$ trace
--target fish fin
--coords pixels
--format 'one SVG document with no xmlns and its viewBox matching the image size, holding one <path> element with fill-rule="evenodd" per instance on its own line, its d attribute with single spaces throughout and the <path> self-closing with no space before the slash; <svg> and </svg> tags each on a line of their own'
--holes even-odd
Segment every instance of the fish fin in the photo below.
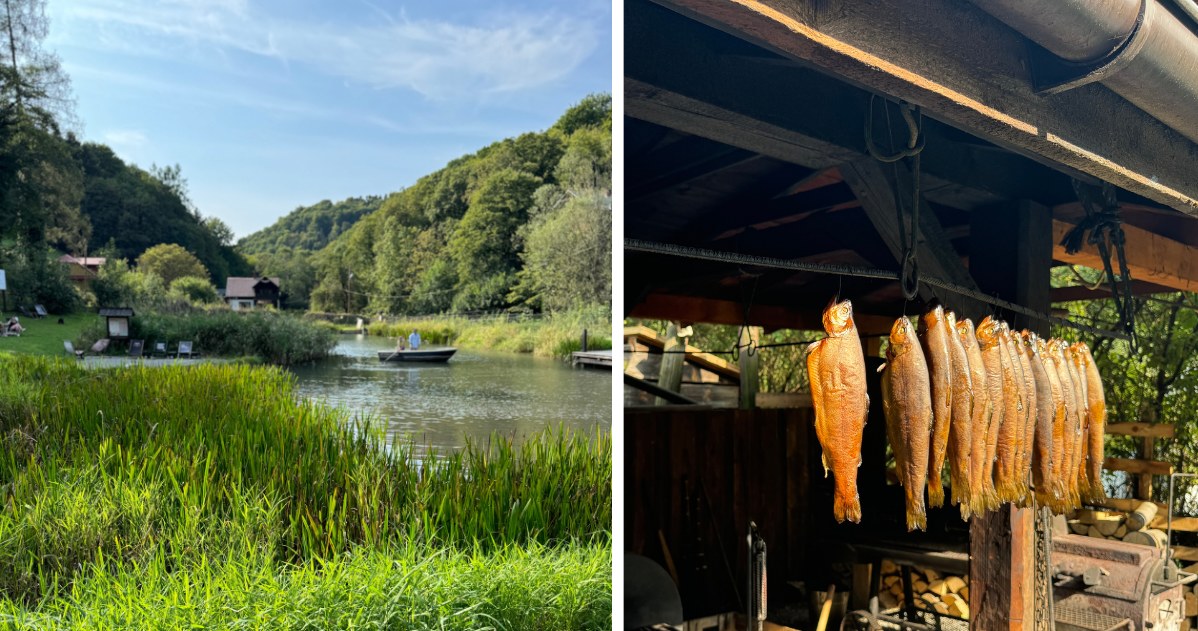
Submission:
<svg viewBox="0 0 1198 631">
<path fill-rule="evenodd" d="M 882 373 L 886 368 L 888 364 L 886 363 L 882 363 L 876 370 L 877 373 Z"/>
<path fill-rule="evenodd" d="M 821 462 L 825 472 L 825 479 L 827 479 L 830 471 L 828 464 L 827 459 L 825 454 L 821 454 Z"/>
</svg>

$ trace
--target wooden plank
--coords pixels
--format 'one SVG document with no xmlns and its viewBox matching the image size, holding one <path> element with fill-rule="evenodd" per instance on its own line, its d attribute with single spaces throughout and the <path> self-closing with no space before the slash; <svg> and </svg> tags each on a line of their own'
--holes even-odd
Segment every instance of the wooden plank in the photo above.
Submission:
<svg viewBox="0 0 1198 631">
<path fill-rule="evenodd" d="M 1110 423 L 1105 426 L 1106 434 L 1115 435 L 1140 436 L 1150 436 L 1160 438 L 1173 438 L 1175 429 L 1173 424 L 1169 423 L 1152 423 L 1128 422 L 1126 423 Z"/>
<path fill-rule="evenodd" d="M 1173 468 L 1171 463 L 1151 460 L 1139 460 L 1107 457 L 1104 461 L 1104 468 L 1112 470 L 1124 471 L 1129 473 L 1159 475 L 1171 475 Z"/>
<path fill-rule="evenodd" d="M 1153 480 L 1151 472 L 1146 471 L 1139 473 L 1137 482 L 1138 496 L 1139 499 L 1150 500 L 1153 496 Z M 1141 436 L 1140 459 L 1151 462 L 1155 456 L 1154 444 L 1155 440 L 1152 435 Z"/>
<path fill-rule="evenodd" d="M 715 355 L 707 353 L 692 345 L 686 343 L 685 348 L 687 361 L 723 376 L 739 380 L 739 369 L 729 361 Z M 666 341 L 654 330 L 642 325 L 634 325 L 624 327 L 624 336 L 626 340 L 631 338 L 632 342 L 643 344 L 648 347 L 663 349 Z"/>
<path fill-rule="evenodd" d="M 1184 532 L 1198 532 L 1198 518 L 1192 517 L 1179 517 L 1175 516 L 1172 521 L 1172 530 Z M 1159 513 L 1151 522 L 1148 527 L 1153 529 L 1157 529 L 1163 531 L 1167 529 L 1168 524 L 1166 515 Z"/>
<path fill-rule="evenodd" d="M 1189 214 L 1198 214 L 1198 173 L 1192 168 L 1195 144 L 1096 83 L 1047 98 L 1035 93 L 1027 78 L 1026 49 L 1021 37 L 971 4 L 950 0 L 928 0 L 914 4 L 900 0 L 862 0 L 846 4 L 834 19 L 821 20 L 816 28 L 812 16 L 821 0 L 657 0 L 661 4 L 792 59 L 798 60 L 871 90 L 920 105 L 926 115 L 979 134 L 999 144 L 1102 179 Z M 771 84 L 776 93 L 786 93 L 780 85 Z M 736 87 L 714 84 L 732 91 Z"/>
<path fill-rule="evenodd" d="M 1174 559 L 1184 561 L 1198 561 L 1198 548 L 1181 546 L 1173 546 Z"/>
<path fill-rule="evenodd" d="M 678 335 L 679 326 L 672 321 L 667 326 L 663 349 L 663 358 L 658 375 L 657 386 L 667 391 L 676 393 L 680 391 L 685 354 L 677 351 L 683 350 L 683 341 Z M 663 405 L 676 402 L 667 397 L 658 396 L 656 404 Z"/>
<path fill-rule="evenodd" d="M 1077 301 L 1087 301 L 1111 298 L 1110 285 L 1105 283 L 1094 289 L 1086 286 L 1080 286 L 1058 287 L 1051 290 L 1051 299 L 1053 303 Z M 1132 288 L 1133 295 L 1141 296 L 1176 292 L 1174 288 L 1164 286 L 1139 280 L 1133 279 Z"/>
<path fill-rule="evenodd" d="M 627 317 L 738 325 L 745 323 L 744 305 L 740 302 L 660 293 L 652 293 L 637 305 L 627 305 L 630 309 Z M 820 313 L 759 304 L 754 305 L 749 315 L 751 325 L 762 326 L 770 330 L 788 329 L 803 330 L 823 330 Z M 854 312 L 854 321 L 862 335 L 887 335 L 894 318 Z"/>
<path fill-rule="evenodd" d="M 1132 278 L 1182 291 L 1193 292 L 1198 290 L 1198 248 L 1125 224 L 1123 228 L 1125 236 L 1125 251 Z M 1059 243 L 1074 225 L 1054 219 L 1052 228 L 1053 238 L 1053 258 L 1059 261 L 1102 270 L 1104 266 L 1096 247 L 1087 243 L 1080 252 L 1069 255 Z M 1112 262 L 1118 272 L 1118 263 L 1112 251 Z"/>
<path fill-rule="evenodd" d="M 971 627 L 981 629 L 1014 629 L 1030 631 L 1033 627 L 1034 595 L 1034 544 L 1034 521 L 1031 509 L 1019 509 L 1004 504 L 999 510 L 973 516 L 970 521 L 970 581 Z"/>
<path fill-rule="evenodd" d="M 756 398 L 756 408 L 765 409 L 813 408 L 811 393 L 808 392 L 800 393 L 784 393 L 758 392 Z"/>
</svg>

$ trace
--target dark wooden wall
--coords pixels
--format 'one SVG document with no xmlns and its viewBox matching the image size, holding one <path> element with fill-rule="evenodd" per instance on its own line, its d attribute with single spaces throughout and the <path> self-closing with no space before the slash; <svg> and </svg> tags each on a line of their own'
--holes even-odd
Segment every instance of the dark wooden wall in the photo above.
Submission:
<svg viewBox="0 0 1198 631">
<path fill-rule="evenodd" d="M 810 487 L 812 453 L 818 459 L 818 443 L 814 436 L 811 409 L 765 410 L 672 410 L 665 406 L 658 410 L 627 410 L 625 416 L 625 526 L 627 551 L 649 557 L 665 566 L 660 530 L 677 567 L 685 614 L 692 617 L 743 608 L 736 596 L 744 597 L 747 559 L 745 538 L 749 519 L 755 522 L 766 541 L 770 591 L 778 590 L 802 571 L 807 556 L 806 543 L 811 520 Z"/>
</svg>

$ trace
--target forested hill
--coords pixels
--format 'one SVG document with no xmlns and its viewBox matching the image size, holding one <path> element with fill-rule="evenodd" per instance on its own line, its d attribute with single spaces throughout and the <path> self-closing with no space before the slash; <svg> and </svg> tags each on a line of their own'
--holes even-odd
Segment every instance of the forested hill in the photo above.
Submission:
<svg viewBox="0 0 1198 631">
<path fill-rule="evenodd" d="M 556 310 L 611 302 L 611 97 L 605 94 L 588 96 L 565 113 L 550 129 L 503 140 L 456 160 L 404 190 L 386 197 L 377 211 L 365 216 L 316 255 L 310 307 L 315 310 L 390 313 L 456 313 L 499 309 Z M 272 256 L 275 266 L 288 263 Z M 283 271 L 263 268 L 263 274 Z"/>
<path fill-rule="evenodd" d="M 362 217 L 378 209 L 383 200 L 382 196 L 368 196 L 363 198 L 353 197 L 337 202 L 325 200 L 310 206 L 299 207 L 270 226 L 241 239 L 236 246 L 238 250 L 247 255 L 258 255 L 278 252 L 285 249 L 308 251 L 315 251 L 323 248 L 332 240 L 350 228 Z"/>
</svg>

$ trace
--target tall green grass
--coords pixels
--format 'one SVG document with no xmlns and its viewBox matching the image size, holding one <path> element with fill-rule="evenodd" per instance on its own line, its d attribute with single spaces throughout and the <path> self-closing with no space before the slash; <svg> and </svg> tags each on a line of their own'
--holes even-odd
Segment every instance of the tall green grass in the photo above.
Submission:
<svg viewBox="0 0 1198 631">
<path fill-rule="evenodd" d="M 505 315 L 477 318 L 450 316 L 431 318 L 390 320 L 370 323 L 367 327 L 368 334 L 389 337 L 407 336 L 412 330 L 417 330 L 427 344 L 451 344 L 468 348 L 532 354 L 545 357 L 568 358 L 572 352 L 580 350 L 582 330 L 588 330 L 588 345 L 591 350 L 611 348 L 611 321 L 609 309 L 598 307 L 546 315 L 542 317 Z"/>
<path fill-rule="evenodd" d="M 79 628 L 88 627 L 97 607 L 145 607 L 147 615 L 157 615 L 158 599 L 186 597 L 188 589 L 211 588 L 235 580 L 246 590 L 307 589 L 332 593 L 352 588 L 325 577 L 328 567 L 351 573 L 384 565 L 387 555 L 401 555 L 388 575 L 398 586 L 414 580 L 403 568 L 424 563 L 410 551 L 443 552 L 462 572 L 495 556 L 505 560 L 525 547 L 549 557 L 582 547 L 610 548 L 611 500 L 611 444 L 608 435 L 582 436 L 552 430 L 517 445 L 501 435 L 453 453 L 416 456 L 413 444 L 380 445 L 377 427 L 295 397 L 292 377 L 280 369 L 233 365 L 139 366 L 89 372 L 65 360 L 25 358 L 0 360 L 0 599 L 0 607 L 33 624 L 47 611 Z M 92 603 L 77 615 L 67 615 L 73 599 Z M 107 600 L 108 589 L 128 594 L 129 601 Z M 306 612 L 307 603 L 277 604 Z M 391 608 L 361 609 L 363 617 Z"/>
<path fill-rule="evenodd" d="M 130 320 L 131 338 L 146 340 L 147 346 L 154 341 L 165 341 L 173 345 L 181 340 L 193 342 L 196 351 L 209 355 L 228 357 L 257 356 L 271 363 L 285 365 L 306 362 L 326 357 L 336 344 L 336 330 L 325 324 L 282 313 L 263 311 L 240 313 L 227 310 L 211 310 L 177 314 L 150 313 L 137 315 Z M 89 344 L 106 335 L 103 321 L 99 320 L 82 333 L 81 343 Z"/>
</svg>

